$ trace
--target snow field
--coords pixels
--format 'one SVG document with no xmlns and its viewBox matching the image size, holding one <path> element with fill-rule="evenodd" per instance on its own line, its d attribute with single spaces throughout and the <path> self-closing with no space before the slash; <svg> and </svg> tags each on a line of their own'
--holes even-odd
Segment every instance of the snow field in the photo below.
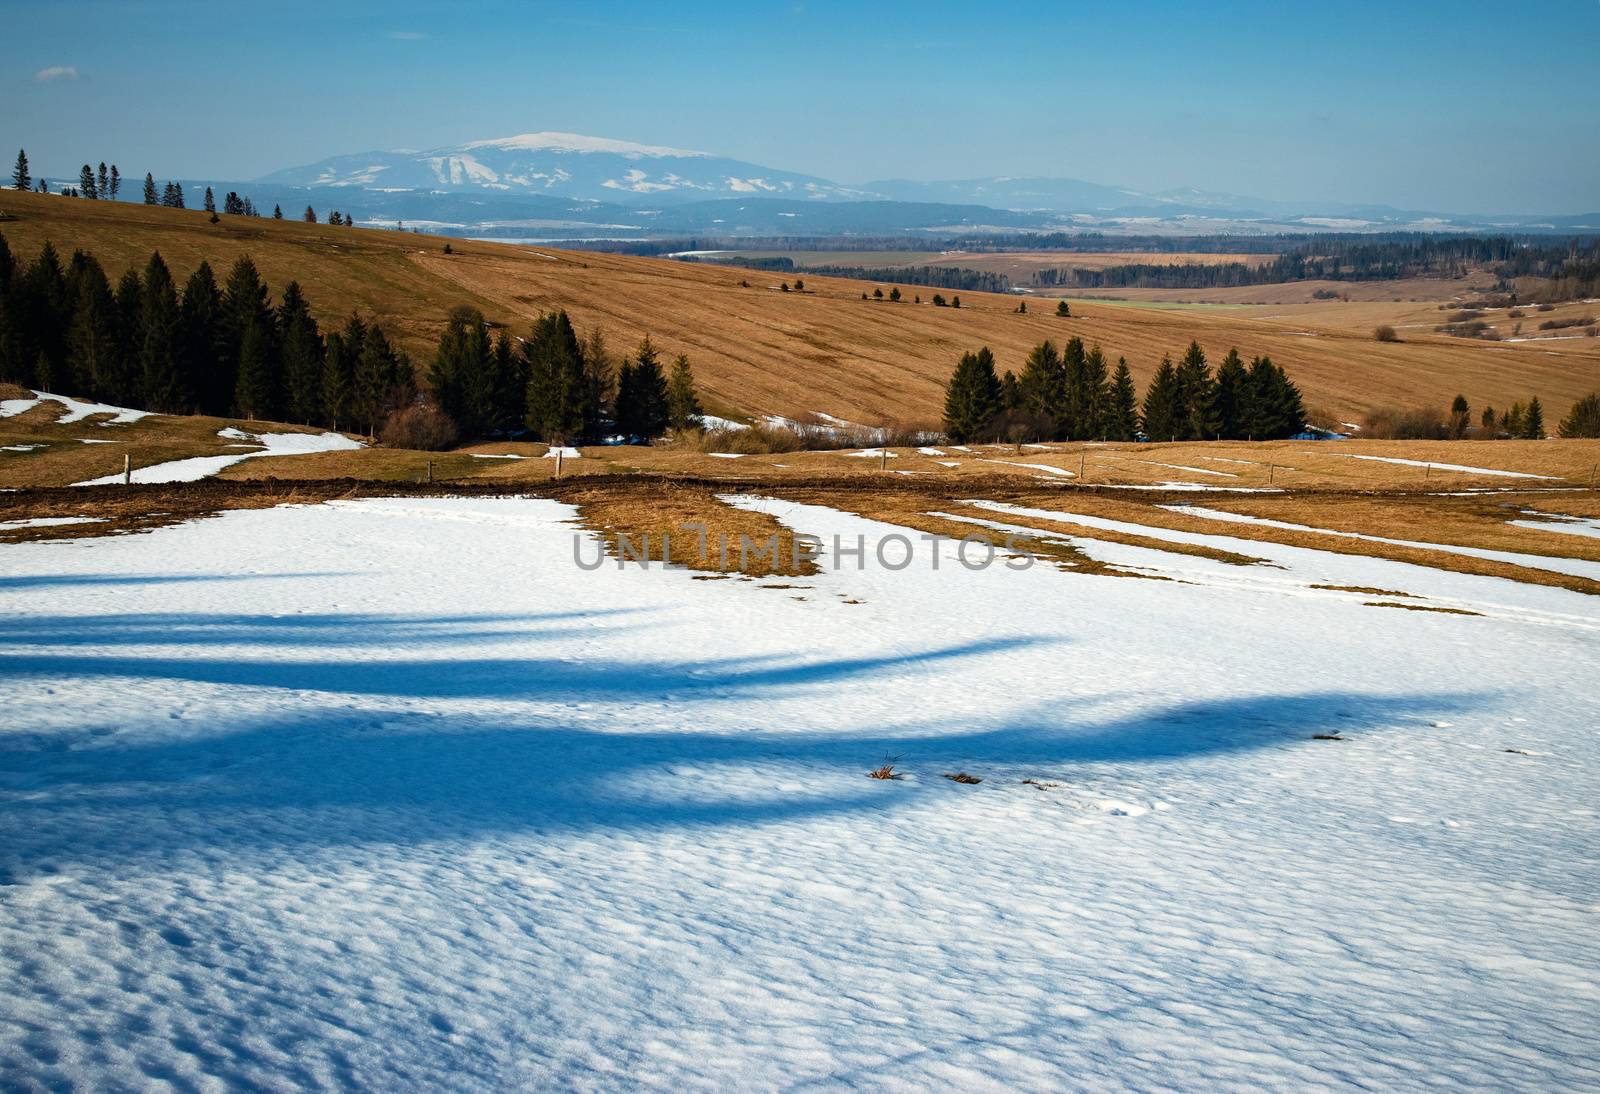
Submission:
<svg viewBox="0 0 1600 1094">
<path fill-rule="evenodd" d="M 1286 568 L 1244 568 L 1096 541 L 1084 549 L 1182 582 L 960 567 L 949 544 L 939 567 L 827 569 L 783 592 L 656 567 L 581 571 L 572 564 L 573 510 L 551 500 L 439 498 L 242 511 L 137 536 L 0 546 L 0 950 L 9 956 L 0 1004 L 0 1071 L 8 1085 L 417 1087 L 1051 1089 L 1483 1085 L 1549 1088 L 1595 1085 L 1597 758 L 1594 602 L 1573 592 L 1252 542 L 1234 547 Z M 1375 609 L 1307 585 L 1323 579 L 1398 590 L 1493 612 L 1482 619 Z M 745 499 L 827 543 L 908 532 L 826 509 Z M 908 777 L 888 783 L 862 777 L 889 754 Z M 1029 511 L 990 505 L 997 519 L 1027 523 Z M 961 769 L 985 781 L 961 787 L 940 776 Z"/>
</svg>

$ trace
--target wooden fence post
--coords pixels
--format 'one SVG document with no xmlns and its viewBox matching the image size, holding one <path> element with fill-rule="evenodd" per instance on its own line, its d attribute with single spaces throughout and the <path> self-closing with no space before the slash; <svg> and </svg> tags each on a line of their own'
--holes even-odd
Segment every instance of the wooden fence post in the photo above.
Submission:
<svg viewBox="0 0 1600 1094">
<path fill-rule="evenodd" d="M 131 484 L 131 455 L 125 452 L 124 463 L 124 485 Z"/>
</svg>

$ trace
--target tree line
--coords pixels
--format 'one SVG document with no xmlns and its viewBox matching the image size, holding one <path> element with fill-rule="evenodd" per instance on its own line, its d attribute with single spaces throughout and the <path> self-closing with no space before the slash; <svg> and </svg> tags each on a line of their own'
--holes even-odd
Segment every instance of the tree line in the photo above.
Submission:
<svg viewBox="0 0 1600 1094">
<path fill-rule="evenodd" d="M 1177 363 L 1165 356 L 1140 401 L 1126 362 L 1121 357 L 1112 371 L 1098 345 L 1086 349 L 1081 339 L 1072 337 L 1061 352 L 1050 340 L 1033 347 L 1019 374 L 998 375 L 993 354 L 987 347 L 962 356 L 947 387 L 943 428 L 954 443 L 978 440 L 1112 440 L 1274 439 L 1292 436 L 1305 429 L 1306 416 L 1301 393 L 1283 370 L 1266 357 L 1255 357 L 1247 366 L 1236 350 L 1230 350 L 1213 374 L 1203 350 L 1193 341 Z"/>
<path fill-rule="evenodd" d="M 477 309 L 459 308 L 451 313 L 427 377 L 438 409 L 464 439 L 527 434 L 553 444 L 595 443 L 613 436 L 647 442 L 668 432 L 697 428 L 702 410 L 687 357 L 679 353 L 668 371 L 658 350 L 647 335 L 633 354 L 618 361 L 598 327 L 581 339 L 564 309 L 540 315 L 525 338 L 514 339 L 504 327 L 495 332 Z"/>
<path fill-rule="evenodd" d="M 202 261 L 180 289 L 158 251 L 139 269 L 130 268 L 113 287 L 99 261 L 78 250 L 65 265 L 48 241 L 30 264 L 19 264 L 0 235 L 0 379 L 42 390 L 66 390 L 112 404 L 172 414 L 193 413 L 291 421 L 373 434 L 388 412 L 416 397 L 411 362 L 394 349 L 380 327 L 353 315 L 340 330 L 323 334 L 298 283 L 290 281 L 274 306 L 267 285 L 248 256 L 238 259 L 220 286 L 209 264 Z"/>
</svg>

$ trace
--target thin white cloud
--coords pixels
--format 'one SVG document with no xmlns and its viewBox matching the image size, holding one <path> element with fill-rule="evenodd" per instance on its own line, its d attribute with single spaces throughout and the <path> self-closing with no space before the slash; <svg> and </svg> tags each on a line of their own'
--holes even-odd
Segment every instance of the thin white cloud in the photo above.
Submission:
<svg viewBox="0 0 1600 1094">
<path fill-rule="evenodd" d="M 411 31 L 389 31 L 388 36 L 391 40 L 402 41 L 418 41 L 426 39 L 427 35 L 423 32 Z"/>
<path fill-rule="evenodd" d="M 50 66 L 36 72 L 36 80 L 43 82 L 48 82 L 60 80 L 76 80 L 80 76 L 75 66 Z"/>
</svg>

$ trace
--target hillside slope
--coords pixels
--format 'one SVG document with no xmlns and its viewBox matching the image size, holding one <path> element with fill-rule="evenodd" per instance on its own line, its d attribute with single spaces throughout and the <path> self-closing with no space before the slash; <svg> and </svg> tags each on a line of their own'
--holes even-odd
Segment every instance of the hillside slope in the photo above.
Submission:
<svg viewBox="0 0 1600 1094">
<path fill-rule="evenodd" d="M 614 348 L 627 350 L 646 332 L 669 354 L 688 353 L 710 408 L 720 413 L 792 415 L 819 410 L 858 422 L 936 419 L 945 381 L 961 351 L 989 344 L 1003 368 L 1019 368 L 1028 349 L 1041 339 L 1080 337 L 1126 359 L 1142 384 L 1166 353 L 1177 354 L 1194 337 L 1215 359 L 1234 345 L 1245 355 L 1267 354 L 1287 368 L 1305 391 L 1308 403 L 1349 421 L 1376 404 L 1445 404 L 1460 391 L 1477 407 L 1540 395 L 1553 423 L 1576 397 L 1600 387 L 1600 342 L 1594 339 L 1539 343 L 1479 343 L 1420 333 L 1395 344 L 1378 344 L 1362 331 L 1311 326 L 1314 316 L 1271 316 L 1278 308 L 1167 311 L 1074 301 L 1072 319 L 1057 319 L 1046 304 L 1019 316 L 1016 297 L 964 292 L 960 309 L 861 300 L 872 283 L 806 277 L 804 293 L 782 292 L 778 275 L 661 260 L 456 240 L 447 256 L 443 240 L 408 233 L 229 217 L 214 226 L 204 213 L 0 191 L 0 229 L 19 258 L 27 261 L 48 238 L 65 254 L 78 247 L 94 251 L 114 277 L 158 248 L 180 280 L 204 258 L 222 274 L 239 255 L 250 254 L 276 294 L 291 278 L 299 281 L 322 321 L 335 321 L 353 309 L 375 316 L 419 362 L 428 360 L 449 309 L 462 303 L 480 307 L 489 319 L 521 332 L 542 309 L 567 308 L 580 327 L 602 325 Z"/>
</svg>

